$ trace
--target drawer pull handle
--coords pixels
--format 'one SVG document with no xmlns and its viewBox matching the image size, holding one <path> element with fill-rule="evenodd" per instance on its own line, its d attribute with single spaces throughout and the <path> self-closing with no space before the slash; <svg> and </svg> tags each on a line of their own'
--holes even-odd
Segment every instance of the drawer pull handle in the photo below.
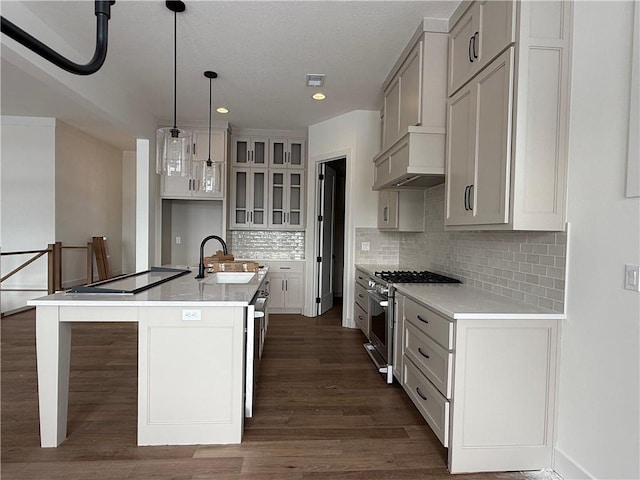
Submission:
<svg viewBox="0 0 640 480">
<path fill-rule="evenodd" d="M 419 387 L 416 387 L 416 391 L 419 396 L 425 401 L 427 401 L 427 397 L 420 391 Z"/>
<path fill-rule="evenodd" d="M 358 294 L 359 299 L 360 298 L 364 298 L 362 294 Z"/>
<path fill-rule="evenodd" d="M 418 348 L 418 352 L 424 357 L 428 359 L 430 358 L 429 355 L 423 352 L 419 346 Z"/>
<path fill-rule="evenodd" d="M 430 323 L 429 322 L 429 321 L 423 318 L 419 315 L 417 315 L 417 319 L 426 324 Z"/>
</svg>

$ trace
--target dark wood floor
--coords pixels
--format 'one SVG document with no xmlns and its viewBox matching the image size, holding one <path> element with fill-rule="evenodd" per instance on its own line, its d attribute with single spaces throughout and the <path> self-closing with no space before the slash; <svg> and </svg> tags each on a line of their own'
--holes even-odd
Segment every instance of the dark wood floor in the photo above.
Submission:
<svg viewBox="0 0 640 480">
<path fill-rule="evenodd" d="M 137 331 L 135 324 L 74 324 L 73 331 L 67 440 L 58 448 L 40 449 L 39 442 L 34 323 L 35 313 L 31 311 L 3 318 L 1 322 L 2 398 L 1 403 L 1 480 L 51 479 L 78 480 L 108 479 L 199 480 L 209 479 L 234 480 L 442 479 L 451 477 L 446 471 L 446 451 L 439 443 L 398 385 L 387 386 L 375 371 L 362 346 L 363 338 L 361 332 L 340 327 L 339 307 L 322 317 L 310 318 L 294 315 L 271 315 L 271 322 L 259 375 L 255 416 L 247 422 L 242 445 L 216 446 L 136 447 Z M 455 479 L 544 479 L 553 477 L 544 472 L 459 475 Z"/>
</svg>

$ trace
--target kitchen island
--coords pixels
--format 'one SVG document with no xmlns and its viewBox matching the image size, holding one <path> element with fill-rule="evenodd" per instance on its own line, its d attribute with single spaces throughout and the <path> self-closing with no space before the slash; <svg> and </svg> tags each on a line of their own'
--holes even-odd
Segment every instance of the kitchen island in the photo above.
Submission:
<svg viewBox="0 0 640 480">
<path fill-rule="evenodd" d="M 253 300 L 268 272 L 263 269 L 242 279 L 224 279 L 216 275 L 197 280 L 193 271 L 134 294 L 92 293 L 58 293 L 29 301 L 29 305 L 36 307 L 36 343 L 41 447 L 56 447 L 65 440 L 66 434 L 71 338 L 71 324 L 75 322 L 134 322 L 138 324 L 138 445 L 223 444 L 241 442 L 243 427 L 247 337 L 245 333 L 248 325 L 253 325 Z"/>
</svg>

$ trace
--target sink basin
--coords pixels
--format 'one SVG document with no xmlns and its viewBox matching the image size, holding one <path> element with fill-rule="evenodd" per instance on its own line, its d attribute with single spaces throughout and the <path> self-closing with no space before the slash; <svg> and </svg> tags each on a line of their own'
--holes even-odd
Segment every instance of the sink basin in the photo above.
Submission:
<svg viewBox="0 0 640 480">
<path fill-rule="evenodd" d="M 219 272 L 209 275 L 205 281 L 207 283 L 227 283 L 242 284 L 247 283 L 252 280 L 255 275 L 255 272 Z"/>
</svg>

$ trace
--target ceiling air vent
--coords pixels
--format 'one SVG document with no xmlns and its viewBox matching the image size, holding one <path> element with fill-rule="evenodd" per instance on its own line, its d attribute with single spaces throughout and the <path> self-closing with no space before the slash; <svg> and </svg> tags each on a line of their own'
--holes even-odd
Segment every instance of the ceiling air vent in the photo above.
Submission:
<svg viewBox="0 0 640 480">
<path fill-rule="evenodd" d="M 325 74 L 307 74 L 306 77 L 306 85 L 312 87 L 320 87 L 324 85 Z"/>
</svg>

